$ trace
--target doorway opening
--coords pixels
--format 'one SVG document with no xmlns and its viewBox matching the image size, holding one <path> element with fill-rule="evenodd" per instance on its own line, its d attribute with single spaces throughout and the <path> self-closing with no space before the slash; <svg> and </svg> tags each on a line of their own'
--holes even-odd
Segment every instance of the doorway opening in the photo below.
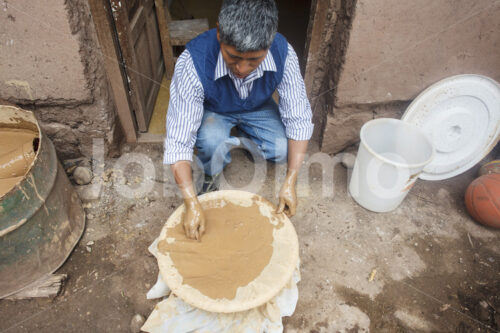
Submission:
<svg viewBox="0 0 500 333">
<path fill-rule="evenodd" d="M 305 69 L 305 59 L 304 52 L 306 41 L 312 0 L 276 0 L 279 12 L 279 22 L 278 31 L 285 36 L 294 49 L 298 56 L 301 69 Z M 220 7 L 223 0 L 171 0 L 168 7 L 173 20 L 208 18 L 209 28 L 215 28 Z M 163 141 L 165 133 L 165 124 L 168 107 L 170 81 L 164 75 L 163 77 L 147 132 L 139 137 L 140 141 Z M 174 56 L 178 55 L 184 50 L 180 47 L 174 50 Z"/>
</svg>

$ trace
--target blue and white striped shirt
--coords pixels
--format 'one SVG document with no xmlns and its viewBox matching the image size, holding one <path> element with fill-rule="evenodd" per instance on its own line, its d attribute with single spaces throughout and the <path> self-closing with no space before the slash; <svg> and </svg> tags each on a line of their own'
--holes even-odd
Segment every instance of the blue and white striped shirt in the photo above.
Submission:
<svg viewBox="0 0 500 333">
<path fill-rule="evenodd" d="M 198 130 L 202 120 L 204 108 L 204 93 L 202 84 L 199 78 L 189 51 L 185 50 L 177 60 L 170 88 L 170 98 L 166 123 L 166 133 L 163 164 L 172 164 L 181 160 L 187 160 L 192 161 L 193 148 L 195 144 Z M 312 135 L 313 128 L 311 107 L 307 97 L 304 82 L 300 72 L 297 55 L 289 43 L 288 46 L 288 53 L 285 63 L 283 78 L 277 88 L 279 96 L 279 112 L 284 125 L 287 138 L 294 140 L 309 140 Z M 263 76 L 264 71 L 277 71 L 272 55 L 269 51 L 263 62 L 251 73 L 246 77 L 242 79 L 235 77 L 225 63 L 221 53 L 219 52 L 215 73 L 215 80 L 229 74 L 242 100 L 248 96 L 253 86 L 253 81 Z"/>
</svg>

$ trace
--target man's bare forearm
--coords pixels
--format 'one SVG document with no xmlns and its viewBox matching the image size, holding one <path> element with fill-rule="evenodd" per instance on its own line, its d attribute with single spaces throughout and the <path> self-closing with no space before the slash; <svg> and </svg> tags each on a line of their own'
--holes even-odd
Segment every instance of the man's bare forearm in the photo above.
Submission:
<svg viewBox="0 0 500 333">
<path fill-rule="evenodd" d="M 171 169 L 174 176 L 175 181 L 178 186 L 183 186 L 187 185 L 192 184 L 192 170 L 190 161 L 188 161 L 182 160 L 184 161 L 179 161 L 174 164 L 171 165 Z"/>
<path fill-rule="evenodd" d="M 303 140 L 299 141 L 290 139 L 288 142 L 288 167 L 287 174 L 279 194 L 279 205 L 278 203 L 277 213 L 284 213 L 290 217 L 295 215 L 297 204 L 297 199 L 295 186 L 297 181 L 298 173 L 304 159 L 307 150 L 308 140 Z"/>
<path fill-rule="evenodd" d="M 294 140 L 288 139 L 288 170 L 294 170 L 298 171 L 300 168 L 305 157 L 309 140 Z"/>
</svg>

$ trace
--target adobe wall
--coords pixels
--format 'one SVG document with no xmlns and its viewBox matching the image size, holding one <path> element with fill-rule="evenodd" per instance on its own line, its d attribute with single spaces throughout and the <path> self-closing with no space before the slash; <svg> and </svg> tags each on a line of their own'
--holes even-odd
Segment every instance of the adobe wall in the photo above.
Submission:
<svg viewBox="0 0 500 333">
<path fill-rule="evenodd" d="M 385 1 L 357 0 L 354 6 L 352 20 L 343 27 L 336 27 L 333 40 L 347 37 L 344 50 L 332 50 L 341 54 L 330 59 L 327 77 L 332 83 L 322 85 L 316 95 L 324 95 L 323 105 L 327 105 L 324 130 L 322 137 L 322 148 L 324 152 L 335 153 L 358 141 L 359 130 L 363 123 L 377 117 L 400 117 L 408 105 L 420 92 L 433 83 L 449 76 L 457 74 L 470 73 L 486 75 L 500 82 L 500 2 L 493 0 L 443 0 L 439 1 L 429 0 L 414 1 L 410 0 L 391 0 Z M 349 0 L 341 2 L 353 3 Z"/>
<path fill-rule="evenodd" d="M 20 0 L 16 1 L 0 1 L 0 65 L 0 97 L 25 109 L 34 111 L 45 133 L 54 141 L 60 159 L 91 156 L 92 138 L 104 138 L 109 147 L 113 147 L 120 135 L 114 104 L 111 96 L 95 31 L 87 1 L 83 0 L 76 1 L 52 0 L 39 1 Z"/>
</svg>

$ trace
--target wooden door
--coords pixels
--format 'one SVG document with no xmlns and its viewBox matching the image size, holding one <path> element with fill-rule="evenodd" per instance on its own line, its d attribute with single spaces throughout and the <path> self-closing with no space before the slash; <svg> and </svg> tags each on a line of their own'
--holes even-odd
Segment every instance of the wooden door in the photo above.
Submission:
<svg viewBox="0 0 500 333">
<path fill-rule="evenodd" d="M 112 10 L 125 69 L 127 77 L 129 93 L 139 131 L 146 132 L 148 127 L 162 79 L 164 68 L 162 56 L 160 38 L 154 4 L 154 0 L 109 0 Z"/>
</svg>

